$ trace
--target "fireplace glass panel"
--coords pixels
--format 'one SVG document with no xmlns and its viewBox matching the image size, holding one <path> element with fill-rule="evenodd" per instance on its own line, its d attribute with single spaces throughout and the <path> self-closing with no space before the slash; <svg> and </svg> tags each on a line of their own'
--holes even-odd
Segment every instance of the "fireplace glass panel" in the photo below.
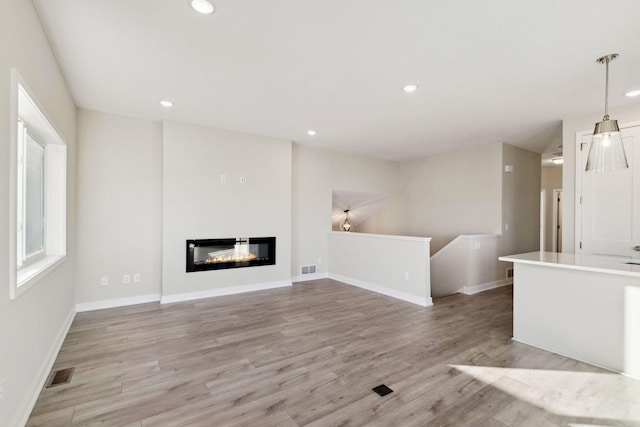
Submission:
<svg viewBox="0 0 640 427">
<path fill-rule="evenodd" d="M 186 272 L 247 267 L 275 264 L 275 237 L 263 237 L 261 238 L 237 238 L 213 239 L 187 240 L 187 257 Z"/>
</svg>

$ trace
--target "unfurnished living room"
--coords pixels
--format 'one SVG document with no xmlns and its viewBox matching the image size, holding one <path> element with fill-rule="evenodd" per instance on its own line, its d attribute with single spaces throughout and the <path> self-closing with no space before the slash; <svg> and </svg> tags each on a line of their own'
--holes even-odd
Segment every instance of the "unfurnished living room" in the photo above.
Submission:
<svg viewBox="0 0 640 427">
<path fill-rule="evenodd" d="M 0 211 L 0 427 L 37 426 L 640 426 L 640 0 L 543 0 L 367 1 L 253 0 L 1 0 L 0 5 L 0 194 L 5 208 Z"/>
</svg>

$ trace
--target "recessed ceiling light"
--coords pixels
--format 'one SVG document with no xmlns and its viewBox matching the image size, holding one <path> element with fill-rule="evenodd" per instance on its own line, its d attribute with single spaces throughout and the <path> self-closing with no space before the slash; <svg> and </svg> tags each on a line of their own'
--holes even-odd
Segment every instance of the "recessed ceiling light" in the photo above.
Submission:
<svg viewBox="0 0 640 427">
<path fill-rule="evenodd" d="M 189 3 L 192 8 L 199 13 L 204 14 L 212 14 L 215 10 L 214 4 L 211 2 L 207 0 L 188 0 Z"/>
<path fill-rule="evenodd" d="M 318 133 L 314 130 L 308 130 L 307 133 L 308 135 L 313 136 L 317 134 Z"/>
<path fill-rule="evenodd" d="M 558 165 L 563 164 L 563 158 L 553 158 L 552 161 L 554 164 Z"/>
<path fill-rule="evenodd" d="M 163 107 L 168 108 L 173 107 L 174 105 L 174 103 L 168 100 L 161 100 L 160 103 Z"/>
<path fill-rule="evenodd" d="M 640 90 L 633 90 L 626 93 L 625 92 L 625 96 L 629 97 L 633 97 L 640 96 Z"/>
<path fill-rule="evenodd" d="M 410 93 L 415 92 L 418 88 L 418 86 L 416 85 L 411 84 L 403 87 L 403 91 Z"/>
</svg>

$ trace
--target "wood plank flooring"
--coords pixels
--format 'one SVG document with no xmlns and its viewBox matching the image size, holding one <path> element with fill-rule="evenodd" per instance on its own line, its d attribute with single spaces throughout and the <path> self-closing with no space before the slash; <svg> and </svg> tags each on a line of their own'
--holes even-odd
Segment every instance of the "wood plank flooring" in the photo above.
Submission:
<svg viewBox="0 0 640 427">
<path fill-rule="evenodd" d="M 71 383 L 43 390 L 28 422 L 29 426 L 314 426 L 640 426 L 640 382 L 579 362 L 512 341 L 512 292 L 509 286 L 473 296 L 456 295 L 436 300 L 434 307 L 424 308 L 326 279 L 279 289 L 166 305 L 155 303 L 77 314 L 53 369 L 76 367 Z M 381 398 L 370 389 L 384 383 L 395 391 Z"/>
</svg>

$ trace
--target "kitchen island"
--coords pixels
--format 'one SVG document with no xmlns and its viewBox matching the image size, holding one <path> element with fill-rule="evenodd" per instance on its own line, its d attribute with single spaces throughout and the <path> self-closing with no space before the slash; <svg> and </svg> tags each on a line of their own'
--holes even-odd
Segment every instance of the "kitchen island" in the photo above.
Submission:
<svg viewBox="0 0 640 427">
<path fill-rule="evenodd" d="M 504 256 L 499 260 L 514 263 L 514 285 L 513 339 L 517 341 L 635 377 L 640 379 L 640 265 L 630 260 L 608 257 L 545 252 L 532 252 L 524 254 Z"/>
</svg>

